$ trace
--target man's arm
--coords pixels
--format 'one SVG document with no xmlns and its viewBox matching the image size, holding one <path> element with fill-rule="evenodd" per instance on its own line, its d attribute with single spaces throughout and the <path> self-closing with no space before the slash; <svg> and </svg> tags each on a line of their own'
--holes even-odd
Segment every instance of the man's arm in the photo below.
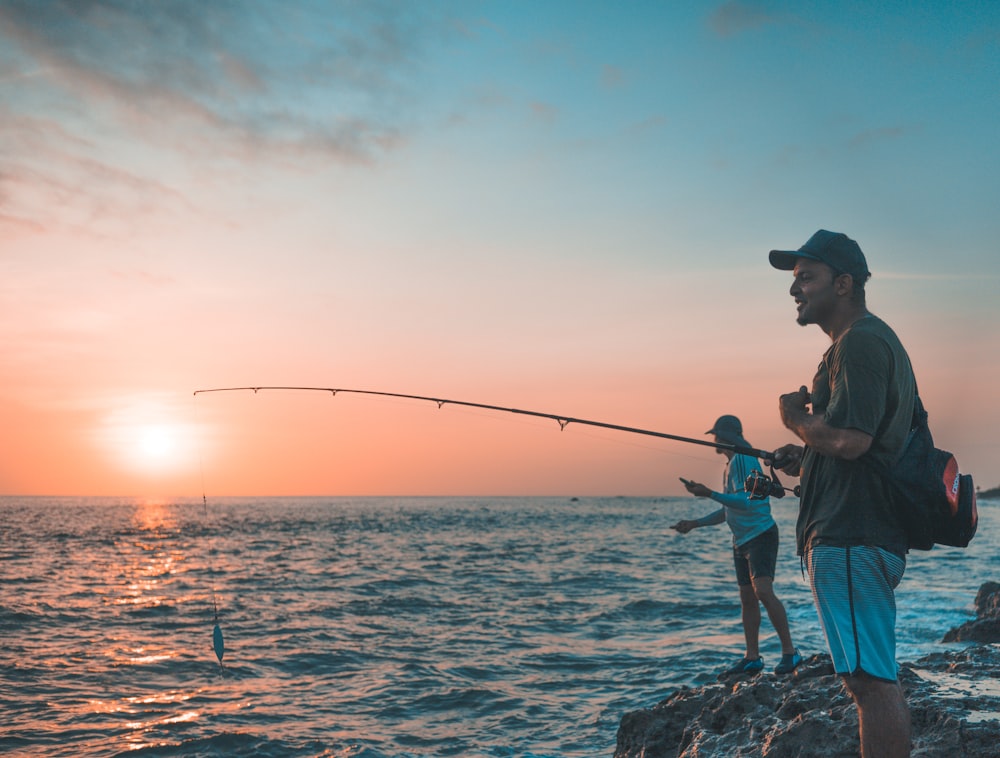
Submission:
<svg viewBox="0 0 1000 758">
<path fill-rule="evenodd" d="M 695 528 L 720 524 L 725 522 L 725 509 L 723 508 L 698 519 L 688 520 L 681 520 L 670 527 L 684 535 Z"/>
<path fill-rule="evenodd" d="M 856 429 L 845 429 L 829 426 L 821 416 L 812 414 L 807 410 L 810 398 L 807 388 L 803 386 L 796 392 L 781 395 L 778 403 L 782 421 L 786 427 L 796 434 L 808 447 L 825 456 L 848 460 L 856 460 L 870 449 L 873 439 L 871 435 Z"/>
</svg>

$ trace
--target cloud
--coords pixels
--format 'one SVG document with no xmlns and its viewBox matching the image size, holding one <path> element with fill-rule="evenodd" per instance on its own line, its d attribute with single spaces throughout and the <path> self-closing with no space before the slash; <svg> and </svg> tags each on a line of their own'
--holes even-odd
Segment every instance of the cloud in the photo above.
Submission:
<svg viewBox="0 0 1000 758">
<path fill-rule="evenodd" d="M 160 274 L 143 270 L 129 270 L 127 271 L 115 270 L 110 273 L 115 278 L 129 284 L 139 284 L 157 288 L 175 285 L 176 281 L 174 277 Z"/>
<path fill-rule="evenodd" d="M 5 232 L 11 232 L 17 235 L 30 235 L 42 233 L 47 229 L 40 220 L 35 220 L 28 218 L 22 218 L 21 216 L 0 212 L 0 238 L 3 238 Z M 0 204 L 4 204 L 4 199 L 2 194 L 0 194 Z"/>
<path fill-rule="evenodd" d="M 151 217 L 175 208 L 196 212 L 183 195 L 155 177 L 129 170 L 102 159 L 94 144 L 48 119 L 13 114 L 0 106 L 0 201 L 5 209 L 4 218 L 0 218 L 0 231 L 13 234 L 34 233 L 61 225 L 85 236 L 101 236 L 112 230 L 120 231 L 128 224 L 149 221 Z M 51 213 L 54 208 L 62 209 L 60 214 Z"/>
<path fill-rule="evenodd" d="M 772 155 L 771 162 L 777 169 L 784 170 L 818 159 L 827 160 L 834 155 L 839 155 L 846 150 L 861 150 L 880 142 L 899 140 L 911 135 L 914 131 L 913 127 L 894 126 L 868 129 L 857 132 L 845 138 L 838 135 L 835 141 L 823 141 L 812 144 L 789 143 L 782 146 Z"/>
<path fill-rule="evenodd" d="M 601 67 L 600 82 L 602 87 L 609 90 L 622 88 L 625 84 L 625 78 L 623 70 L 619 67 L 606 64 Z"/>
<path fill-rule="evenodd" d="M 631 135 L 638 136 L 646 133 L 659 131 L 669 123 L 669 119 L 662 115 L 656 114 L 634 123 L 630 126 L 629 131 Z"/>
<path fill-rule="evenodd" d="M 403 12 L 391 12 L 373 4 L 333 4 L 325 15 L 304 4 L 170 2 L 137 4 L 116 0 L 101 2 L 35 2 L 16 0 L 0 5 L 0 33 L 22 50 L 21 69 L 41 69 L 49 86 L 64 97 L 76 98 L 86 110 L 101 109 L 135 131 L 187 121 L 222 138 L 254 147 L 286 148 L 296 143 L 329 151 L 336 160 L 365 160 L 392 141 L 384 138 L 399 131 L 396 106 L 407 97 L 406 76 L 419 52 L 418 20 Z"/>
<path fill-rule="evenodd" d="M 717 8 L 710 18 L 710 26 L 719 36 L 730 37 L 748 30 L 752 30 L 777 21 L 777 17 L 766 10 L 761 4 L 739 0 L 730 0 Z"/>
<path fill-rule="evenodd" d="M 984 281 L 993 281 L 1000 279 L 1000 275 L 978 271 L 967 273 L 919 273 L 896 271 L 878 271 L 878 278 L 882 280 L 920 281 L 935 282 L 971 282 L 976 283 Z"/>
<path fill-rule="evenodd" d="M 530 101 L 528 106 L 534 118 L 545 123 L 552 123 L 558 119 L 559 112 L 557 108 L 551 104 L 539 101 Z"/>
<path fill-rule="evenodd" d="M 417 120 L 420 62 L 426 42 L 436 34 L 454 34 L 416 4 L 299 2 L 166 0 L 150 4 L 121 0 L 4 0 L 0 5 L 0 130 L 0 180 L 14 174 L 41 178 L 34 194 L 45 194 L 45 189 L 68 181 L 51 166 L 75 164 L 92 173 L 102 173 L 103 185 L 90 185 L 92 194 L 107 192 L 118 171 L 123 194 L 131 190 L 120 165 L 153 165 L 171 157 L 192 171 L 205 172 L 239 164 L 313 167 L 325 165 L 370 164 L 402 143 Z M 31 215 L 6 212 L 31 226 Z M 11 145 L 31 143 L 32 151 L 16 150 Z M 9 181 L 0 193 L 9 197 L 13 189 Z"/>
<path fill-rule="evenodd" d="M 849 141 L 850 147 L 855 148 L 863 147 L 869 144 L 877 141 L 898 139 L 904 136 L 906 132 L 903 127 L 886 127 L 882 128 L 866 130 L 858 133 L 851 137 Z"/>
</svg>

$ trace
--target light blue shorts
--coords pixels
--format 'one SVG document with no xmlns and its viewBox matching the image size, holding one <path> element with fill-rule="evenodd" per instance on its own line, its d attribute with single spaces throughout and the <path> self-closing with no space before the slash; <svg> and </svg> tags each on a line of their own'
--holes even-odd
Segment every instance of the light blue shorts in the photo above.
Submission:
<svg viewBox="0 0 1000 758">
<path fill-rule="evenodd" d="M 861 672 L 881 680 L 897 681 L 897 664 L 895 658 L 895 622 L 896 612 L 894 590 L 898 585 L 905 569 L 905 559 L 881 548 L 869 546 L 838 547 L 820 544 L 812 547 L 805 557 L 814 599 L 837 674 L 855 675 Z"/>
</svg>

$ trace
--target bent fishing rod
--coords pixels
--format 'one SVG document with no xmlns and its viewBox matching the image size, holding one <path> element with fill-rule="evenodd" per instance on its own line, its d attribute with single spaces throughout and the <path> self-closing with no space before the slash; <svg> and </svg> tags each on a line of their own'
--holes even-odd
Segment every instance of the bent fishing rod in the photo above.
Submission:
<svg viewBox="0 0 1000 758">
<path fill-rule="evenodd" d="M 214 392 L 265 391 L 305 391 L 329 393 L 333 396 L 342 393 L 426 401 L 436 403 L 439 409 L 446 405 L 460 406 L 555 420 L 563 431 L 570 424 L 591 426 L 634 434 L 638 434 L 731 451 L 739 454 L 748 455 L 768 461 L 774 461 L 773 452 L 740 445 L 708 441 L 655 431 L 555 414 L 487 404 L 408 394 L 369 390 L 322 387 L 284 386 L 247 386 L 204 389 L 194 391 L 194 395 Z"/>
</svg>

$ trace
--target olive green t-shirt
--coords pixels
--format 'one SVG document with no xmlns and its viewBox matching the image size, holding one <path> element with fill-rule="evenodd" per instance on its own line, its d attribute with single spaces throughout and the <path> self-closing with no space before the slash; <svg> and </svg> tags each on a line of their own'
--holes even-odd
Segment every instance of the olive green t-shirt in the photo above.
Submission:
<svg viewBox="0 0 1000 758">
<path fill-rule="evenodd" d="M 814 544 L 878 546 L 905 556 L 907 545 L 905 533 L 893 511 L 886 479 L 886 469 L 901 449 L 911 425 L 915 392 L 915 380 L 909 359 L 897 336 L 887 324 L 875 316 L 867 315 L 857 321 L 834 342 L 824 355 L 813 380 L 812 393 L 812 413 L 822 416 L 829 425 L 838 428 L 859 430 L 873 437 L 871 448 L 857 460 L 852 461 L 824 456 L 807 447 L 803 458 L 800 509 L 796 528 L 798 554 L 803 554 Z"/>
</svg>

